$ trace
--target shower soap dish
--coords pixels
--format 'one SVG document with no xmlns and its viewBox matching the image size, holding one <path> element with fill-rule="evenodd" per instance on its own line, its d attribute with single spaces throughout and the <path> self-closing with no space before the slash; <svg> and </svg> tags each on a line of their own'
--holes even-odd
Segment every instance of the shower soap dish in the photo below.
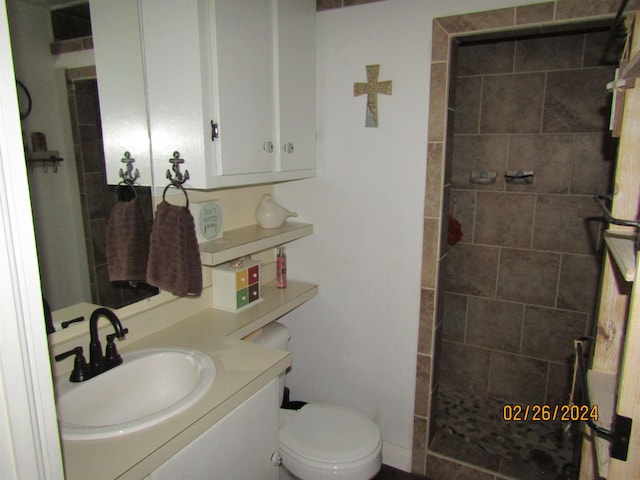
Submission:
<svg viewBox="0 0 640 480">
<path fill-rule="evenodd" d="M 507 171 L 504 176 L 507 183 L 514 184 L 533 184 L 534 171 L 525 171 L 519 170 L 517 171 Z"/>
<path fill-rule="evenodd" d="M 494 184 L 496 180 L 497 175 L 495 171 L 481 170 L 472 170 L 470 178 L 470 182 L 476 184 Z"/>
</svg>

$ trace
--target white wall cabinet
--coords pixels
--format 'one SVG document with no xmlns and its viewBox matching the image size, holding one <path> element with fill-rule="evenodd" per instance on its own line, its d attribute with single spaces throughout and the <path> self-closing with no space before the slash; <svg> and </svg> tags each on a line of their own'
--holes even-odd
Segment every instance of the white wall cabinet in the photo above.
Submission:
<svg viewBox="0 0 640 480">
<path fill-rule="evenodd" d="M 207 478 L 215 478 L 233 480 L 276 480 L 278 476 L 278 468 L 271 461 L 271 457 L 278 447 L 279 409 L 278 401 L 279 397 L 278 379 L 276 378 L 210 428 L 153 472 L 147 480 L 199 480 Z"/>
<path fill-rule="evenodd" d="M 127 150 L 135 160 L 134 167 L 138 169 L 140 177 L 138 183 L 145 185 L 152 185 L 150 144 L 148 126 L 138 7 L 138 2 L 130 0 L 90 0 L 92 29 L 100 105 L 107 179 L 109 184 L 117 184 L 122 180 L 119 175 L 121 169 L 126 170 L 126 165 L 121 162 Z"/>
<path fill-rule="evenodd" d="M 315 2 L 311 0 L 194 0 L 140 0 L 142 31 L 154 175 L 156 183 L 161 186 L 174 151 L 178 151 L 185 162 L 180 169 L 189 171 L 188 188 L 204 189 L 254 184 L 315 176 Z"/>
<path fill-rule="evenodd" d="M 277 126 L 277 143 L 279 147 L 277 155 L 277 176 L 284 177 L 300 172 L 300 177 L 315 169 L 316 127 L 316 31 L 315 23 L 316 13 L 316 2 L 305 0 L 278 0 L 277 5 L 277 58 L 276 104 L 278 121 Z"/>
</svg>

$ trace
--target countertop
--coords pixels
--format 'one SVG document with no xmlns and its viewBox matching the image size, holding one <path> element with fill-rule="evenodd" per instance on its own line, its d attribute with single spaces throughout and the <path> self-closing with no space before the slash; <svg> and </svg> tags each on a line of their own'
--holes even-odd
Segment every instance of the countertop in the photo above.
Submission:
<svg viewBox="0 0 640 480">
<path fill-rule="evenodd" d="M 212 387 L 194 406 L 164 422 L 148 429 L 111 439 L 84 441 L 63 441 L 62 446 L 67 480 L 140 479 L 144 477 L 280 374 L 290 366 L 290 355 L 286 352 L 261 346 L 229 336 L 231 326 L 226 322 L 217 321 L 219 312 L 206 308 L 149 335 L 131 335 L 117 345 L 121 353 L 137 349 L 167 346 L 188 348 L 206 352 L 215 361 L 216 377 Z M 130 318 L 126 325 L 132 333 L 136 330 L 136 318 Z"/>
</svg>

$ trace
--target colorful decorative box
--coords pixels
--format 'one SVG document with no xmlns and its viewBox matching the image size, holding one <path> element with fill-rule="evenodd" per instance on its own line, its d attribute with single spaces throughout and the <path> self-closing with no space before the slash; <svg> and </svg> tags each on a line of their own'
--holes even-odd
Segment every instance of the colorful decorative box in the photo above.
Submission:
<svg viewBox="0 0 640 480">
<path fill-rule="evenodd" d="M 245 309 L 258 303 L 261 301 L 260 283 L 261 277 L 261 263 L 250 259 L 241 259 L 217 266 L 212 269 L 212 280 L 213 302 L 214 308 L 235 312 Z"/>
</svg>

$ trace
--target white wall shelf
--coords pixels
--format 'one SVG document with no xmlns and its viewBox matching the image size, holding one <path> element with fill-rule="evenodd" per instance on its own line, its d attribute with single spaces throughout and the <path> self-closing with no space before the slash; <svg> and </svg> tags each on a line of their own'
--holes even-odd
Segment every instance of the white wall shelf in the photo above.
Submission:
<svg viewBox="0 0 640 480">
<path fill-rule="evenodd" d="M 213 308 L 203 310 L 189 317 L 189 321 L 193 328 L 198 328 L 206 335 L 224 334 L 228 338 L 240 339 L 274 321 L 316 296 L 318 292 L 318 286 L 314 284 L 289 280 L 286 288 L 277 288 L 274 281 L 268 282 L 261 285 L 263 300 L 255 305 L 239 312 L 229 312 Z"/>
<path fill-rule="evenodd" d="M 224 232 L 223 237 L 200 244 L 201 264 L 208 266 L 213 266 L 257 252 L 278 246 L 306 236 L 313 233 L 313 225 L 287 221 L 280 228 L 272 229 L 262 229 L 257 224 L 230 230 Z"/>
<path fill-rule="evenodd" d="M 634 281 L 636 276 L 636 254 L 635 249 L 636 235 L 610 230 L 606 230 L 604 236 L 606 244 L 614 259 L 625 281 L 630 282 Z"/>
</svg>

